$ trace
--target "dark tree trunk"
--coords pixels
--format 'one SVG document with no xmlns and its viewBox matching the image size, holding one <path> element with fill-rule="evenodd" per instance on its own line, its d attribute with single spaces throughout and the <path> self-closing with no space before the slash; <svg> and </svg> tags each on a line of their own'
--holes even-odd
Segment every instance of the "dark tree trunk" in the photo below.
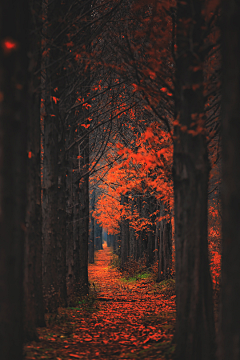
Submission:
<svg viewBox="0 0 240 360">
<path fill-rule="evenodd" d="M 149 229 L 147 232 L 147 266 L 149 266 L 154 263 L 154 258 L 155 238 L 156 226 L 155 224 L 156 216 L 151 215 L 156 211 L 156 202 L 154 198 L 149 196 L 147 199 L 147 205 L 148 211 L 147 218 L 151 220 L 151 226 L 150 224 Z"/>
<path fill-rule="evenodd" d="M 45 79 L 44 83 L 45 87 L 43 94 L 45 110 L 44 123 L 44 135 L 43 174 L 43 196 L 42 205 L 43 227 L 43 284 L 45 304 L 46 310 L 50 312 L 56 312 L 58 307 L 66 305 L 66 216 L 65 193 L 65 140 L 64 123 L 62 117 L 64 107 L 65 81 L 63 77 L 65 69 L 66 63 L 59 63 L 66 39 L 63 34 L 66 26 L 65 22 L 59 23 L 59 17 L 65 15 L 69 7 L 68 3 L 49 2 L 44 8 L 44 14 L 47 20 L 44 26 L 43 32 L 45 36 L 46 47 L 44 53 L 48 53 L 43 60 L 43 75 Z M 56 34 L 56 27 L 61 35 Z"/>
<path fill-rule="evenodd" d="M 79 204 L 79 230 L 78 234 L 79 238 L 78 242 L 79 246 L 79 271 L 76 275 L 76 284 L 78 284 L 78 293 L 83 296 L 88 294 L 88 253 L 89 231 L 89 173 L 88 175 L 89 167 L 89 136 L 86 131 L 82 130 L 82 136 L 84 136 L 84 140 L 81 142 L 81 149 L 79 150 L 80 156 L 80 174 L 80 181 L 78 182 L 79 190 L 79 196 L 78 200 Z"/>
<path fill-rule="evenodd" d="M 89 165 L 89 136 L 81 129 L 73 125 L 75 124 L 74 119 L 72 119 L 73 122 L 69 131 L 68 140 L 70 143 L 75 140 L 74 136 L 85 136 L 80 146 L 74 146 L 67 154 L 67 210 L 67 274 L 68 304 L 78 296 L 86 295 L 88 292 L 88 273 L 87 269 L 88 263 L 89 222 L 89 177 L 88 173 Z"/>
<path fill-rule="evenodd" d="M 157 221 L 155 232 L 155 244 L 154 255 L 155 253 L 154 258 L 155 262 L 157 262 L 159 258 L 159 249 L 160 233 L 160 223 L 161 222 Z"/>
<path fill-rule="evenodd" d="M 163 242 L 163 224 L 164 220 L 160 221 L 158 226 L 159 230 L 159 234 L 158 253 L 158 275 L 157 282 L 164 280 L 163 272 L 164 270 L 164 261 Z M 164 210 L 162 202 L 160 205 L 160 218 L 161 216 L 162 218 Z"/>
<path fill-rule="evenodd" d="M 66 276 L 66 192 L 66 171 L 65 152 L 65 148 L 64 129 L 58 127 L 58 134 L 59 132 L 58 141 L 58 167 L 57 172 L 58 176 L 57 203 L 57 221 L 56 234 L 58 254 L 57 260 L 58 276 L 58 281 L 59 305 L 63 307 L 67 306 L 67 299 Z M 58 114 L 60 119 L 60 111 Z"/>
<path fill-rule="evenodd" d="M 102 244 L 102 227 L 95 221 L 94 231 L 95 231 L 94 239 L 95 247 L 96 250 L 100 250 L 103 249 Z"/>
<path fill-rule="evenodd" d="M 76 118 L 72 112 L 69 117 L 66 136 L 67 140 L 66 144 L 66 148 L 78 138 L 82 138 L 80 145 L 76 144 L 68 150 L 66 155 L 67 163 L 66 199 L 67 205 L 67 284 L 68 304 L 74 302 L 77 296 L 82 296 L 88 294 L 88 253 L 89 231 L 89 177 L 88 173 L 89 169 L 89 136 L 83 127 L 77 125 Z M 86 75 L 86 85 L 89 81 L 89 76 Z M 82 118 L 87 117 L 86 113 L 82 112 Z M 82 96 L 85 97 L 84 90 Z"/>
<path fill-rule="evenodd" d="M 166 218 L 161 221 L 158 226 L 159 230 L 159 256 L 158 271 L 158 275 L 157 282 L 168 279 L 170 277 L 172 268 L 172 233 L 171 222 L 170 220 Z M 165 205 L 162 203 L 160 206 L 160 216 L 166 216 L 167 218 L 168 212 L 169 211 L 165 210 Z"/>
<path fill-rule="evenodd" d="M 111 245 L 111 235 L 109 234 L 107 234 L 107 247 L 110 247 Z"/>
<path fill-rule="evenodd" d="M 27 171 L 27 128 L 29 116 L 29 109 L 31 112 L 31 97 L 29 97 L 29 77 L 28 73 L 29 63 L 28 55 L 29 47 L 29 1 L 18 2 L 9 0 L 0 2 L 0 39 L 1 43 L 0 54 L 0 141 L 0 354 L 1 360 L 23 359 L 23 306 L 24 250 L 25 226 L 27 197 L 26 193 Z"/>
<path fill-rule="evenodd" d="M 116 251 L 116 235 L 114 234 L 115 235 L 111 235 L 111 240 L 112 238 L 111 244 L 113 251 Z"/>
<path fill-rule="evenodd" d="M 240 20 L 240 6 L 238 1 L 234 0 L 226 1 L 222 0 L 223 34 L 223 46 L 222 50 L 223 64 L 223 87 L 222 124 L 223 184 L 222 188 L 223 226 L 222 259 L 222 286 L 220 320 L 219 357 L 220 360 L 235 359 L 240 359 L 240 308 L 239 304 L 240 292 L 240 229 L 239 225 L 240 213 Z"/>
<path fill-rule="evenodd" d="M 203 86 L 203 69 L 204 59 L 201 50 L 203 43 L 204 20 L 202 10 L 202 0 L 186 0 L 177 2 L 177 49 L 176 72 L 176 118 L 180 125 L 175 127 L 174 136 L 174 168 L 175 226 L 176 258 L 176 295 L 177 307 L 176 330 L 176 360 L 213 360 L 215 349 L 214 342 L 214 325 L 212 291 L 212 286 L 209 268 L 207 229 L 207 200 L 209 167 L 206 137 L 204 129 L 205 124 Z"/>
<path fill-rule="evenodd" d="M 137 261 L 142 258 L 143 251 L 142 246 L 142 241 L 143 237 L 141 232 L 140 235 L 139 233 L 136 240 L 137 245 L 137 249 L 136 258 Z M 140 218 L 142 215 L 142 197 L 139 193 L 138 195 L 137 200 L 137 211 L 138 211 Z"/>
<path fill-rule="evenodd" d="M 67 273 L 68 303 L 75 302 L 76 297 L 88 295 L 88 254 L 89 232 L 89 135 L 87 130 L 80 125 L 85 124 L 88 114 L 87 110 L 79 107 L 77 111 L 73 110 L 65 116 L 69 117 L 66 132 L 67 184 Z M 70 104 L 75 106 L 79 98 L 86 99 L 90 86 L 90 71 L 87 62 L 83 63 L 81 69 L 74 55 L 69 62 L 69 68 L 65 70 L 70 72 L 67 77 L 67 94 Z M 79 12 L 78 17 L 81 19 L 77 24 L 81 30 L 78 34 L 79 48 L 84 45 L 86 50 L 90 50 L 90 27 L 87 23 L 91 17 L 90 11 L 91 7 L 91 1 L 84 1 L 79 4 Z M 70 16 L 76 21 L 75 8 Z M 79 83 L 75 81 L 76 76 L 80 79 Z M 72 71 L 76 68 L 76 74 Z M 68 103 L 68 108 L 71 108 Z"/>
<path fill-rule="evenodd" d="M 125 218 L 123 218 L 121 222 L 121 268 L 124 268 L 125 263 L 128 261 L 129 255 L 129 220 Z M 128 198 L 129 197 L 121 195 L 121 205 L 128 204 Z"/>
<path fill-rule="evenodd" d="M 31 38 L 31 48 L 30 55 L 31 73 L 30 92 L 32 108 L 30 112 L 28 130 L 28 152 L 29 156 L 28 163 L 27 194 L 26 236 L 25 241 L 25 269 L 24 290 L 25 302 L 24 306 L 25 310 L 24 319 L 24 333 L 26 341 L 38 340 L 36 326 L 45 326 L 44 315 L 44 311 L 42 287 L 42 227 L 41 204 L 40 149 L 40 87 L 41 83 L 40 74 L 36 76 L 33 74 L 40 69 L 41 59 L 40 48 L 41 50 L 40 38 L 37 38 L 35 29 Z M 36 14 L 41 14 L 41 8 L 38 3 L 31 2 L 31 28 L 34 29 L 34 25 L 39 24 L 39 20 Z"/>
<path fill-rule="evenodd" d="M 45 309 L 49 312 L 56 312 L 58 307 L 60 306 L 59 300 L 58 271 L 58 243 L 57 239 L 58 195 L 58 136 L 56 116 L 51 116 L 53 112 L 53 104 L 50 100 L 51 92 L 47 88 L 45 100 L 45 109 L 46 115 L 44 119 L 44 145 L 43 168 L 43 194 L 42 207 L 43 229 L 43 284 L 45 305 Z"/>
<path fill-rule="evenodd" d="M 74 202 L 74 192 L 75 188 L 73 182 L 74 172 L 73 174 L 74 163 L 73 165 L 74 151 L 74 147 L 67 152 L 66 157 L 66 167 L 67 171 L 66 178 L 66 255 L 67 277 L 66 281 L 67 283 L 67 293 L 68 305 L 70 304 L 72 296 L 74 292 L 74 260 L 73 256 L 74 248 L 74 236 L 73 229 L 75 209 L 73 208 L 77 205 Z M 74 132 L 75 128 L 71 125 L 74 120 L 70 120 L 72 116 L 70 113 L 69 119 L 67 124 L 66 141 L 66 147 L 70 145 L 74 139 Z"/>
<path fill-rule="evenodd" d="M 89 263 L 92 264 L 94 263 L 94 218 L 92 215 L 92 213 L 95 209 L 95 189 L 94 189 L 91 196 L 90 201 L 91 205 L 90 210 L 90 228 L 89 245 Z"/>
<path fill-rule="evenodd" d="M 137 256 L 137 244 L 136 235 L 136 231 L 133 227 L 129 226 L 129 257 L 136 260 Z M 134 211 L 135 210 L 137 205 L 135 204 L 137 203 L 134 197 L 131 201 L 131 211 L 132 215 Z"/>
<path fill-rule="evenodd" d="M 107 241 L 108 245 L 107 246 L 112 248 L 113 251 L 117 250 L 116 249 L 116 235 L 111 234 L 107 234 Z"/>
</svg>

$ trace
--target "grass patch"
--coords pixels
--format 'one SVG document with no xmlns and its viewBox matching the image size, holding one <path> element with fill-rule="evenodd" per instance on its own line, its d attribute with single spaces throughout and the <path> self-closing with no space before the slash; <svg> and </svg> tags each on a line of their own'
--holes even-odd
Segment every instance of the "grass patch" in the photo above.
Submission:
<svg viewBox="0 0 240 360">
<path fill-rule="evenodd" d="M 147 272 L 143 272 L 145 273 L 136 274 L 138 275 L 130 277 L 125 277 L 125 276 L 121 279 L 123 282 L 127 282 L 127 283 L 131 282 L 135 282 L 135 281 L 147 279 L 151 277 L 151 274 Z"/>
<path fill-rule="evenodd" d="M 154 291 L 156 293 L 162 294 L 168 297 L 175 295 L 175 280 L 173 279 L 167 279 L 169 280 L 164 280 L 159 283 L 155 284 Z"/>
</svg>

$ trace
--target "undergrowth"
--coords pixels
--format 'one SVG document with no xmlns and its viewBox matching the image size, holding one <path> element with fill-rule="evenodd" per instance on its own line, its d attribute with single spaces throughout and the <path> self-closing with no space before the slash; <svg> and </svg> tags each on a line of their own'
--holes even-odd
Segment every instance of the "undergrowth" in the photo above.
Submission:
<svg viewBox="0 0 240 360">
<path fill-rule="evenodd" d="M 142 350 L 133 354 L 127 354 L 129 360 L 130 359 L 140 359 L 145 360 L 149 358 L 152 358 L 152 356 L 158 356 L 158 358 L 164 359 L 169 360 L 173 357 L 175 349 L 175 345 L 170 341 L 165 341 L 167 342 L 159 342 L 147 349 Z"/>
<path fill-rule="evenodd" d="M 124 283 L 124 281 L 127 282 L 134 282 L 138 280 L 151 278 L 151 274 L 148 272 L 144 272 L 146 273 L 137 274 L 136 276 L 130 277 L 124 277 L 121 279 Z"/>
<path fill-rule="evenodd" d="M 168 279 L 155 284 L 154 291 L 156 293 L 162 294 L 168 297 L 174 296 L 175 294 L 175 280 L 173 279 Z"/>
<path fill-rule="evenodd" d="M 73 310 L 79 310 L 89 312 L 94 312 L 96 309 L 96 301 L 97 299 L 96 294 L 95 292 L 91 292 L 91 293 L 85 296 L 81 297 L 76 297 L 76 298 L 71 300 L 71 303 L 69 303 L 68 309 Z"/>
<path fill-rule="evenodd" d="M 118 255 L 114 253 L 112 253 L 111 261 L 110 262 L 110 266 L 114 268 L 119 269 L 120 267 L 120 259 Z"/>
</svg>

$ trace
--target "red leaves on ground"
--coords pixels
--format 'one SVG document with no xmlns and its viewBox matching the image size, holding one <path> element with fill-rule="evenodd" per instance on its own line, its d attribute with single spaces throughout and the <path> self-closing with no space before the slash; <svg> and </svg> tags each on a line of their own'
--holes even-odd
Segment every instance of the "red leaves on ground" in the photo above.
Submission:
<svg viewBox="0 0 240 360">
<path fill-rule="evenodd" d="M 89 266 L 89 277 L 92 284 L 92 293 L 99 299 L 90 309 L 78 308 L 60 309 L 58 317 L 66 320 L 59 323 L 55 319 L 55 324 L 48 328 L 39 329 L 40 343 L 32 343 L 25 346 L 26 360 L 43 358 L 68 360 L 73 359 L 128 359 L 132 358 L 145 359 L 164 359 L 164 351 L 172 352 L 173 348 L 170 343 L 173 336 L 175 317 L 175 300 L 160 293 L 152 280 L 146 279 L 133 282 L 122 281 L 119 272 L 109 267 L 111 255 L 110 251 L 104 243 L 104 250 L 98 250 L 96 263 Z"/>
</svg>

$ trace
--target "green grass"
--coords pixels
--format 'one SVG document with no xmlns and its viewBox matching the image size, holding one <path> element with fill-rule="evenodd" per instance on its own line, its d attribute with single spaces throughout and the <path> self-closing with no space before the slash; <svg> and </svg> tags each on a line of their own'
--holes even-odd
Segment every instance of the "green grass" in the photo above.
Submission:
<svg viewBox="0 0 240 360">
<path fill-rule="evenodd" d="M 151 275 L 151 274 L 147 272 L 142 273 L 135 275 L 137 276 L 131 277 L 123 277 L 121 280 L 124 282 L 134 282 L 140 280 L 146 279 L 152 276 Z"/>
<path fill-rule="evenodd" d="M 173 279 L 167 279 L 169 280 L 164 280 L 159 283 L 155 284 L 155 290 L 156 292 L 167 296 L 171 296 L 175 295 L 175 280 Z"/>
</svg>

